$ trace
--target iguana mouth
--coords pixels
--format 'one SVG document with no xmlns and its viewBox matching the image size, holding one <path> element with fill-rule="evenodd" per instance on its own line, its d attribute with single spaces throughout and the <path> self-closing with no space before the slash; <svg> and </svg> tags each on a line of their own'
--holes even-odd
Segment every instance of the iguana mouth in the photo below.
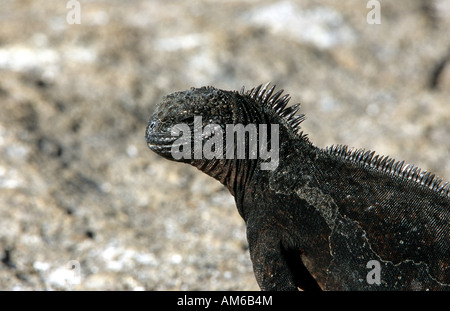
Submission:
<svg viewBox="0 0 450 311">
<path fill-rule="evenodd" d="M 150 149 L 159 153 L 170 153 L 172 149 L 172 147 L 177 147 L 175 144 L 176 140 L 180 137 L 174 136 L 173 136 L 169 133 L 150 133 L 148 131 L 146 137 L 147 145 Z"/>
</svg>

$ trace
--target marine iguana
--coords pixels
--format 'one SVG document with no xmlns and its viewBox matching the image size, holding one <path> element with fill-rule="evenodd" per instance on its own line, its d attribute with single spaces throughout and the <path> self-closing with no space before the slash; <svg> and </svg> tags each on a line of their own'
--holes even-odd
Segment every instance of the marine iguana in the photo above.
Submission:
<svg viewBox="0 0 450 311">
<path fill-rule="evenodd" d="M 450 290 L 450 183 L 445 183 L 435 175 L 411 165 L 361 149 L 354 150 L 340 144 L 322 149 L 314 146 L 299 125 L 305 118 L 303 114 L 297 115 L 300 105 L 286 106 L 291 98 L 267 84 L 246 91 L 227 91 L 210 87 L 194 88 L 165 96 L 148 123 L 145 135 L 148 147 L 165 158 L 191 164 L 221 182 L 235 198 L 238 211 L 246 223 L 248 244 L 256 280 L 262 290 L 391 290 Z M 197 157 L 194 151 L 199 139 L 203 147 L 216 136 L 225 133 L 227 124 L 258 125 L 278 124 L 277 136 L 273 136 L 274 127 L 258 128 L 257 141 L 270 138 L 267 144 L 278 147 L 279 163 L 272 169 L 261 169 L 261 164 L 271 158 L 251 157 L 249 151 L 244 158 L 219 156 L 215 158 Z M 195 124 L 202 115 L 201 126 L 214 125 L 199 135 L 188 136 L 179 129 L 174 131 L 174 126 L 181 124 L 195 133 Z M 213 151 L 225 155 L 227 147 L 224 140 L 218 139 Z M 184 148 L 188 156 L 174 156 L 174 152 Z M 251 141 L 250 132 L 244 132 L 247 146 Z"/>
</svg>

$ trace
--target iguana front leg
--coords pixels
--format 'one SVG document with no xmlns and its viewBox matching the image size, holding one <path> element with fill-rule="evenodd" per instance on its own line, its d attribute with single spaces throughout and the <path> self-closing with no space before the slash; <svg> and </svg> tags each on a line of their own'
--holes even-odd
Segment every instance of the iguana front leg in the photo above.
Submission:
<svg viewBox="0 0 450 311">
<path fill-rule="evenodd" d="M 281 240 L 276 233 L 271 231 L 251 230 L 251 226 L 247 226 L 247 235 L 249 246 L 250 256 L 253 264 L 253 268 L 256 279 L 261 289 L 266 291 L 285 290 L 298 290 L 294 280 L 294 276 L 289 267 L 283 252 Z"/>
</svg>

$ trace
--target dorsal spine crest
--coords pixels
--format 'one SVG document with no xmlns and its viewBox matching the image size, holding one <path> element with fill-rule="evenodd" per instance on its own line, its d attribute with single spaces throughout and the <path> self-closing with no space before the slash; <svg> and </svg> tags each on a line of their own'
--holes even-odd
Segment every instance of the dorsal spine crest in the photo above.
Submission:
<svg viewBox="0 0 450 311">
<path fill-rule="evenodd" d="M 410 180 L 437 192 L 444 196 L 450 196 L 450 182 L 444 182 L 434 174 L 425 170 L 423 171 L 419 168 L 411 164 L 407 164 L 403 161 L 396 161 L 388 156 L 375 155 L 375 152 L 370 150 L 349 148 L 345 145 L 333 145 L 326 148 L 325 151 L 330 154 L 356 163 L 369 166 L 369 167 L 391 175 Z"/>
<path fill-rule="evenodd" d="M 290 100 L 290 95 L 288 94 L 281 96 L 284 91 L 283 89 L 279 90 L 273 95 L 272 95 L 275 89 L 275 85 L 269 88 L 270 82 L 269 82 L 264 85 L 260 85 L 246 92 L 244 86 L 241 90 L 240 94 L 248 96 L 256 102 L 263 106 L 267 107 L 273 111 L 281 118 L 285 120 L 290 126 L 293 132 L 298 135 L 299 138 L 306 139 L 306 135 L 303 135 L 300 125 L 306 118 L 304 114 L 296 115 L 302 105 L 298 103 L 288 107 L 286 107 Z"/>
</svg>

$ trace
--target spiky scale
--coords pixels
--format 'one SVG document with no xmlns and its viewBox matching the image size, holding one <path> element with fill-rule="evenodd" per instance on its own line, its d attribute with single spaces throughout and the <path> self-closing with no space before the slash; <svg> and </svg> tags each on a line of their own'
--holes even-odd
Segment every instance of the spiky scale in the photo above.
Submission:
<svg viewBox="0 0 450 311">
<path fill-rule="evenodd" d="M 268 101 L 268 104 L 273 108 L 275 103 L 279 100 L 278 99 L 284 91 L 282 88 L 281 90 L 280 90 L 272 96 L 270 98 Z"/>
<path fill-rule="evenodd" d="M 294 105 L 293 105 L 284 109 L 284 110 L 279 113 L 282 117 L 289 121 L 296 113 L 299 109 L 300 108 L 300 104 L 296 104 Z"/>
<path fill-rule="evenodd" d="M 291 124 L 295 131 L 297 131 L 301 128 L 299 126 L 305 119 L 305 115 L 301 114 L 301 115 L 294 116 L 291 120 Z"/>
<path fill-rule="evenodd" d="M 266 103 L 267 101 L 271 96 L 275 88 L 275 86 L 273 86 L 263 95 L 262 100 L 262 102 Z"/>
<path fill-rule="evenodd" d="M 272 107 L 277 114 L 278 114 L 282 113 L 288 103 L 290 99 L 289 95 L 287 94 L 286 94 L 275 102 L 274 103 Z"/>
</svg>

